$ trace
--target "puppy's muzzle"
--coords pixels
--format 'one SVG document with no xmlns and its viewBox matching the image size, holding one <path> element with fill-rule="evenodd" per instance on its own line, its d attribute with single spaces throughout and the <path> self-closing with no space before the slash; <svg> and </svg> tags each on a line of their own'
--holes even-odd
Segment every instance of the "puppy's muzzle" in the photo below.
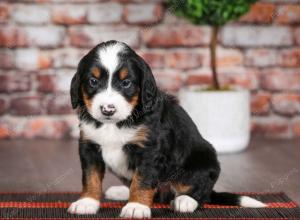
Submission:
<svg viewBox="0 0 300 220">
<path fill-rule="evenodd" d="M 116 110 L 115 106 L 111 104 L 107 104 L 109 105 L 101 105 L 100 107 L 101 113 L 105 116 L 113 116 L 115 114 Z"/>
</svg>

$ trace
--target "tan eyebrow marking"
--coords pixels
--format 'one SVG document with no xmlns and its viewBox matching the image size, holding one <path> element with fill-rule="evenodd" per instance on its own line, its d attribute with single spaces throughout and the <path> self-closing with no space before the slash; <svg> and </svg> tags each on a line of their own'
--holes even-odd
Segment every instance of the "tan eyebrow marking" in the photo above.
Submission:
<svg viewBox="0 0 300 220">
<path fill-rule="evenodd" d="M 83 98 L 83 100 L 87 108 L 90 110 L 92 105 L 91 101 L 88 97 L 88 96 L 85 91 L 83 87 L 81 87 Z"/>
<path fill-rule="evenodd" d="M 130 103 L 133 107 L 133 108 L 138 104 L 139 94 L 136 94 L 131 98 Z"/>
<path fill-rule="evenodd" d="M 126 68 L 122 68 L 119 72 L 119 77 L 122 81 L 123 80 L 127 77 L 128 73 L 128 69 Z"/>
<path fill-rule="evenodd" d="M 99 68 L 95 67 L 92 68 L 92 73 L 94 77 L 99 78 L 100 78 L 101 74 L 101 72 Z"/>
</svg>

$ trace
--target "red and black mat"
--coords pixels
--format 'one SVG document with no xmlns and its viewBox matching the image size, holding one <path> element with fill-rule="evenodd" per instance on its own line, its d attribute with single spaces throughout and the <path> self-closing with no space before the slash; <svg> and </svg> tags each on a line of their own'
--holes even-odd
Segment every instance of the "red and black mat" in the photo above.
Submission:
<svg viewBox="0 0 300 220">
<path fill-rule="evenodd" d="M 121 208 L 125 203 L 121 202 L 105 201 L 101 202 L 101 208 L 97 215 L 72 215 L 67 213 L 67 208 L 69 207 L 70 203 L 78 199 L 79 195 L 78 193 L 0 193 L 0 219 L 49 219 L 76 219 L 74 218 L 88 219 L 118 218 Z M 244 208 L 233 206 L 223 206 L 211 204 L 205 204 L 203 208 L 198 208 L 194 213 L 186 214 L 173 212 L 168 205 L 158 204 L 154 204 L 152 208 L 152 218 L 161 219 L 171 218 L 180 219 L 218 219 L 222 220 L 235 219 L 300 219 L 300 209 L 295 202 L 294 202 L 283 193 L 241 193 L 260 200 L 268 205 L 268 207 L 256 209 L 252 208 Z"/>
</svg>

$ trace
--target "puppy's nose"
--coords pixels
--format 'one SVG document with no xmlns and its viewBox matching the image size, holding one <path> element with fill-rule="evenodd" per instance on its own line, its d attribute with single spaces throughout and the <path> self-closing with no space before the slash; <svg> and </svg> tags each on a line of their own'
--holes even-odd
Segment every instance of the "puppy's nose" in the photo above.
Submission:
<svg viewBox="0 0 300 220">
<path fill-rule="evenodd" d="M 106 105 L 101 105 L 100 108 L 101 111 L 104 116 L 112 116 L 116 111 L 116 109 L 114 105 L 113 104 L 110 104 Z"/>
</svg>

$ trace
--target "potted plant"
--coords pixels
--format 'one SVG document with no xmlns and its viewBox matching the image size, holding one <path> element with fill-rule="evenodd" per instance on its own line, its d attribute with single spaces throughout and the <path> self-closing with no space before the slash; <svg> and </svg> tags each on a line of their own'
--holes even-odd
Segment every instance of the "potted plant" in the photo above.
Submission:
<svg viewBox="0 0 300 220">
<path fill-rule="evenodd" d="M 216 50 L 218 42 L 218 34 L 221 26 L 225 25 L 229 21 L 236 19 L 247 12 L 256 0 L 238 0 L 234 1 L 230 0 L 169 0 L 168 3 L 171 10 L 177 15 L 185 18 L 195 24 L 200 25 L 204 24 L 212 27 L 210 47 L 210 64 L 212 75 L 212 85 L 208 87 L 200 89 L 190 88 L 185 88 L 180 91 L 179 96 L 182 105 L 192 117 L 200 132 L 206 139 L 212 143 L 216 150 L 220 153 L 236 152 L 244 149 L 248 146 L 250 137 L 250 95 L 248 90 L 233 89 L 227 85 L 220 85 L 217 71 L 216 56 Z"/>
</svg>

